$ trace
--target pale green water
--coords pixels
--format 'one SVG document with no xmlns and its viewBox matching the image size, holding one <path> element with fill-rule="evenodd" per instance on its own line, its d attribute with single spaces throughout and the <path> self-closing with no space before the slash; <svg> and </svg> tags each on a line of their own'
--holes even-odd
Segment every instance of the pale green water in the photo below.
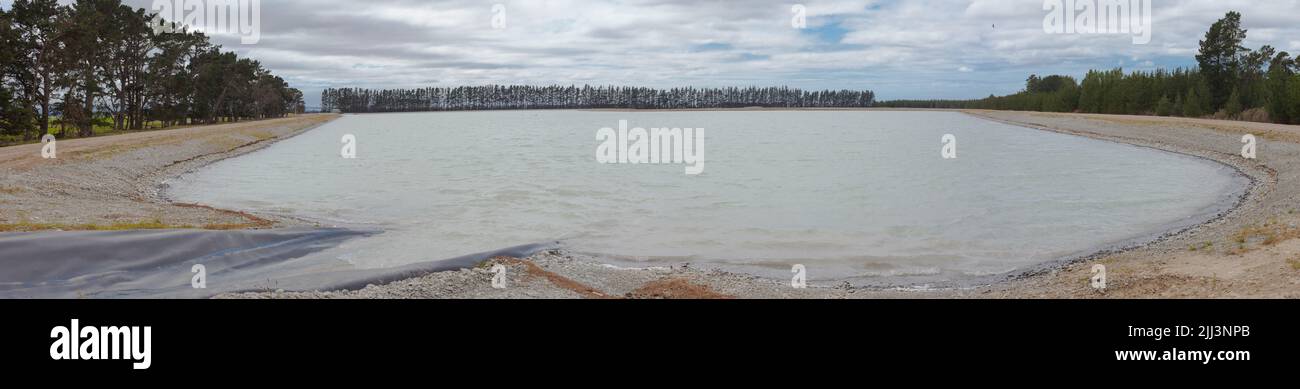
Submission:
<svg viewBox="0 0 1300 389">
<path fill-rule="evenodd" d="M 380 236 L 353 241 L 323 254 L 365 267 L 387 267 L 557 239 L 571 250 L 617 257 L 621 265 L 655 265 L 684 261 L 788 278 L 791 264 L 806 264 L 811 280 L 857 279 L 884 284 L 952 281 L 1007 273 L 1202 221 L 1228 208 L 1245 187 L 1245 179 L 1228 168 L 1205 160 L 1152 150 L 999 124 L 956 113 L 914 112 L 643 112 L 513 111 L 362 115 L 348 116 L 260 152 L 216 164 L 172 183 L 171 196 L 179 200 L 258 212 L 284 213 L 344 226 L 362 225 L 387 230 Z M 705 172 L 697 177 L 684 174 L 683 165 L 613 165 L 596 163 L 597 129 L 617 126 L 622 119 L 634 126 L 705 128 Z M 357 136 L 358 159 L 342 159 L 339 154 L 344 133 Z M 957 135 L 958 159 L 941 159 L 942 135 Z"/>
</svg>

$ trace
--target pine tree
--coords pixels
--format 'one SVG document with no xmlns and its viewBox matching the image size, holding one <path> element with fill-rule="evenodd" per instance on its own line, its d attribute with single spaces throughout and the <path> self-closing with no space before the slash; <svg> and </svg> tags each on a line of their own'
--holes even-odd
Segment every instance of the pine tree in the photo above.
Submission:
<svg viewBox="0 0 1300 389">
<path fill-rule="evenodd" d="M 18 132 L 17 140 L 31 140 L 52 122 L 60 123 L 60 136 L 92 136 L 97 120 L 111 119 L 114 129 L 141 129 L 152 120 L 162 122 L 164 126 L 189 121 L 230 121 L 281 116 L 302 110 L 301 93 L 262 67 L 258 62 L 241 58 L 210 43 L 208 37 L 199 32 L 154 33 L 152 24 L 157 16 L 142 8 L 132 8 L 117 0 L 76 0 L 64 6 L 53 0 L 15 0 L 10 11 L 0 13 L 0 48 L 0 83 L 8 87 L 0 97 L 9 105 L 18 104 L 29 117 L 25 120 L 7 120 L 6 132 Z M 0 113 L 12 111 L 11 107 L 0 107 Z M 63 131 L 64 123 L 76 131 Z M 60 117 L 51 117 L 52 112 L 62 113 Z"/>
<path fill-rule="evenodd" d="M 1200 48 L 1196 57 L 1201 71 L 1208 83 L 1209 89 L 1208 98 L 1210 102 L 1209 108 L 1213 110 L 1227 103 L 1231 89 L 1238 85 L 1244 53 L 1250 51 L 1241 45 L 1246 38 L 1247 32 L 1241 26 L 1241 14 L 1232 10 L 1211 26 L 1210 30 L 1206 32 L 1204 40 L 1200 41 Z"/>
<path fill-rule="evenodd" d="M 1292 117 L 1289 107 L 1293 104 L 1288 92 L 1289 84 L 1294 73 L 1290 67 L 1293 62 L 1288 53 L 1284 52 L 1277 55 L 1270 66 L 1265 83 L 1268 97 L 1266 107 L 1271 119 L 1276 123 L 1290 123 Z"/>
<path fill-rule="evenodd" d="M 1202 100 L 1197 94 L 1196 89 L 1193 89 L 1188 92 L 1188 96 L 1184 101 L 1183 117 L 1198 118 L 1204 115 L 1201 109 L 1201 106 L 1198 102 Z"/>
<path fill-rule="evenodd" d="M 21 88 L 13 91 L 13 98 L 20 100 L 27 109 L 34 113 L 37 126 L 23 131 L 24 139 L 30 140 L 47 133 L 53 100 L 56 96 L 58 71 L 58 62 L 61 58 L 62 49 L 58 41 L 59 34 L 56 22 L 59 15 L 59 6 L 55 0 L 15 0 L 5 22 L 12 25 L 10 38 L 2 47 L 12 55 L 7 71 Z"/>
<path fill-rule="evenodd" d="M 1171 112 L 1171 102 L 1167 96 L 1162 96 L 1156 106 L 1156 110 L 1155 111 L 1158 116 L 1170 116 Z"/>
<path fill-rule="evenodd" d="M 1228 117 L 1233 119 L 1238 118 L 1243 110 L 1241 99 L 1241 95 L 1238 89 L 1234 88 L 1231 93 L 1224 109 Z"/>
<path fill-rule="evenodd" d="M 1287 84 L 1287 93 L 1291 123 L 1296 124 L 1300 124 L 1300 74 L 1295 74 Z"/>
<path fill-rule="evenodd" d="M 624 108 L 647 109 L 769 107 L 869 107 L 875 104 L 874 92 L 868 91 L 805 91 L 783 87 L 760 88 L 756 87 L 709 89 L 656 89 L 640 87 L 540 86 L 488 85 L 471 87 L 376 90 L 354 88 L 326 89 L 321 96 L 321 110 L 359 113 L 366 112 L 437 111 L 453 110 Z"/>
</svg>

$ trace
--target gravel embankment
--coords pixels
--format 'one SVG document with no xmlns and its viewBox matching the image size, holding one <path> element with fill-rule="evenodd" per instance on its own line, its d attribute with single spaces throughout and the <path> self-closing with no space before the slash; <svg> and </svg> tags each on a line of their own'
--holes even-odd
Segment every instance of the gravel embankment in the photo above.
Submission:
<svg viewBox="0 0 1300 389">
<path fill-rule="evenodd" d="M 213 162 L 254 151 L 337 118 L 337 115 L 305 115 L 296 117 L 133 133 L 122 135 L 56 141 L 57 159 L 42 159 L 40 144 L 0 148 L 0 231 L 68 229 L 114 229 L 134 226 L 224 229 L 260 228 L 299 223 L 291 220 L 274 220 L 245 213 L 170 202 L 160 197 L 160 185 L 165 180 Z"/>
</svg>

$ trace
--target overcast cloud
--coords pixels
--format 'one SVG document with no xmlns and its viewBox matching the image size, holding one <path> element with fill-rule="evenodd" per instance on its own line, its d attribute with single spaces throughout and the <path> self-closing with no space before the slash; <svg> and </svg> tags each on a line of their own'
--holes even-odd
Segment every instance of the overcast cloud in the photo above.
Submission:
<svg viewBox="0 0 1300 389">
<path fill-rule="evenodd" d="M 1082 75 L 1089 68 L 1147 69 L 1193 65 L 1198 41 L 1210 24 L 1230 10 L 1242 11 L 1252 49 L 1267 44 L 1292 53 L 1300 52 L 1300 0 L 1155 0 L 1152 42 L 1134 46 L 1131 35 L 1055 35 L 1043 33 L 1043 0 L 827 0 L 821 1 L 563 0 L 431 1 L 401 0 L 262 0 L 261 40 L 255 45 L 240 45 L 237 36 L 217 36 L 214 40 L 231 50 L 256 59 L 306 93 L 309 106 L 318 105 L 320 90 L 327 87 L 417 87 L 506 83 L 529 84 L 606 84 L 663 87 L 682 86 L 785 85 L 807 88 L 874 89 L 880 98 L 969 98 L 1015 92 L 1029 73 Z M 804 4 L 808 12 L 806 29 L 791 28 L 791 5 Z M 493 3 L 506 5 L 507 29 L 492 29 Z M 127 0 L 128 4 L 149 8 L 154 0 Z M 12 0 L 0 0 L 6 9 Z"/>
</svg>

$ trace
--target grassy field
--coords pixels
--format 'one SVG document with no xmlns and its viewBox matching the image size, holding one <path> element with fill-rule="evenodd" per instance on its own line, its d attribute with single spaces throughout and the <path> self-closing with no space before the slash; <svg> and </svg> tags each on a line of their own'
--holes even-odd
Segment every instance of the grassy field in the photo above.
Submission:
<svg viewBox="0 0 1300 389">
<path fill-rule="evenodd" d="M 164 127 L 162 121 L 150 121 L 145 123 L 144 129 L 140 130 L 114 130 L 112 118 L 105 117 L 96 119 L 94 124 L 93 131 L 95 137 L 101 136 L 123 134 L 136 132 L 153 131 L 165 129 L 174 129 L 188 127 L 193 125 L 181 125 L 169 127 Z M 57 139 L 64 139 L 77 138 L 76 133 L 77 129 L 70 126 L 65 127 L 59 123 L 59 118 L 53 116 L 50 120 L 49 133 L 56 136 Z M 0 147 L 24 144 L 39 143 L 39 139 L 25 141 L 19 136 L 12 136 L 0 135 Z"/>
<path fill-rule="evenodd" d="M 131 130 L 115 131 L 113 128 L 113 120 L 110 118 L 98 118 L 94 123 L 93 131 L 95 136 L 111 135 L 114 134 L 132 132 Z M 77 129 L 71 127 L 65 128 L 58 123 L 58 118 L 51 118 L 50 123 L 50 133 L 60 138 L 66 138 L 62 134 L 65 132 L 73 135 Z M 158 129 L 162 129 L 162 121 L 152 121 L 145 123 L 144 130 Z"/>
</svg>

